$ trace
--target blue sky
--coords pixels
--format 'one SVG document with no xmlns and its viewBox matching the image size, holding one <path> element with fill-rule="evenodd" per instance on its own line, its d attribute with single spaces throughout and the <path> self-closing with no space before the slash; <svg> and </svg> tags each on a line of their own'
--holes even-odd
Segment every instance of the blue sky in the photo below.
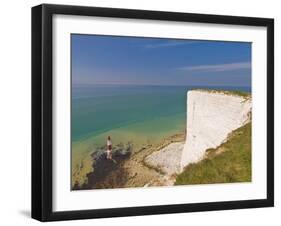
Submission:
<svg viewBox="0 0 281 226">
<path fill-rule="evenodd" d="M 232 86 L 251 86 L 251 43 L 187 40 L 148 38 L 90 35 L 85 35 L 71 34 L 72 56 L 72 81 L 74 85 L 93 84 L 121 84 L 156 85 L 167 85 Z"/>
</svg>

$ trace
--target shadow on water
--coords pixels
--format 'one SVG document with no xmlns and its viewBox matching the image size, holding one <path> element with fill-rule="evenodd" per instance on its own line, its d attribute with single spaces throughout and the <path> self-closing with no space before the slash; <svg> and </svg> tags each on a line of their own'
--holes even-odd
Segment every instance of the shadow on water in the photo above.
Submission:
<svg viewBox="0 0 281 226">
<path fill-rule="evenodd" d="M 123 162 L 131 156 L 131 152 L 132 146 L 129 144 L 126 148 L 122 146 L 123 147 L 116 147 L 113 151 L 112 157 L 113 161 L 106 158 L 106 152 L 99 152 L 92 154 L 93 162 L 93 172 L 87 174 L 88 182 L 79 187 L 76 184 L 73 188 L 73 190 L 99 189 L 112 188 L 122 188 L 128 180 L 128 175 L 127 171 L 123 167 Z"/>
</svg>

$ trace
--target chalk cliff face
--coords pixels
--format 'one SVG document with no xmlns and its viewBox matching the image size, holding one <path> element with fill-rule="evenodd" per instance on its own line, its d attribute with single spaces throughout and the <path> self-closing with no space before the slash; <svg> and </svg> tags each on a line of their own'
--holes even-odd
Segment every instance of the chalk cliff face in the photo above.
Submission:
<svg viewBox="0 0 281 226">
<path fill-rule="evenodd" d="M 252 106 L 250 97 L 245 97 L 234 93 L 221 91 L 197 90 L 192 90 L 187 93 L 187 128 L 186 142 L 182 153 L 181 164 L 181 170 L 190 163 L 195 163 L 201 160 L 204 156 L 206 150 L 210 148 L 215 148 L 227 140 L 228 135 L 234 130 L 249 122 L 251 115 L 251 110 Z"/>
</svg>

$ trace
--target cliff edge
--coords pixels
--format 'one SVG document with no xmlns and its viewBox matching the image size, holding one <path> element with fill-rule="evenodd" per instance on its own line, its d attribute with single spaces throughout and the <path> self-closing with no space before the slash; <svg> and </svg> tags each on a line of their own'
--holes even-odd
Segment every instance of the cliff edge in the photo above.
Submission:
<svg viewBox="0 0 281 226">
<path fill-rule="evenodd" d="M 202 160 L 207 149 L 216 148 L 227 140 L 228 136 L 232 131 L 241 127 L 251 120 L 252 103 L 251 96 L 244 93 L 228 91 L 208 90 L 192 90 L 187 93 L 187 112 L 186 141 L 182 152 L 181 163 L 180 163 L 182 171 L 188 164 L 198 162 Z"/>
</svg>

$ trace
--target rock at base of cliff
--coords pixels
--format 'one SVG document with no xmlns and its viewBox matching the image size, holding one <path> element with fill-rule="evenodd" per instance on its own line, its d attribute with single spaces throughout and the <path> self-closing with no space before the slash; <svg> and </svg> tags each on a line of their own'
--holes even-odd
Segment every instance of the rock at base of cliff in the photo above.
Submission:
<svg viewBox="0 0 281 226">
<path fill-rule="evenodd" d="M 180 172 L 181 167 L 180 162 L 181 164 L 181 159 L 182 153 L 184 146 L 184 142 L 175 142 L 170 144 L 158 151 L 154 152 L 150 155 L 145 158 L 145 163 L 153 168 L 157 169 L 165 174 L 170 175 L 172 175 Z"/>
</svg>

